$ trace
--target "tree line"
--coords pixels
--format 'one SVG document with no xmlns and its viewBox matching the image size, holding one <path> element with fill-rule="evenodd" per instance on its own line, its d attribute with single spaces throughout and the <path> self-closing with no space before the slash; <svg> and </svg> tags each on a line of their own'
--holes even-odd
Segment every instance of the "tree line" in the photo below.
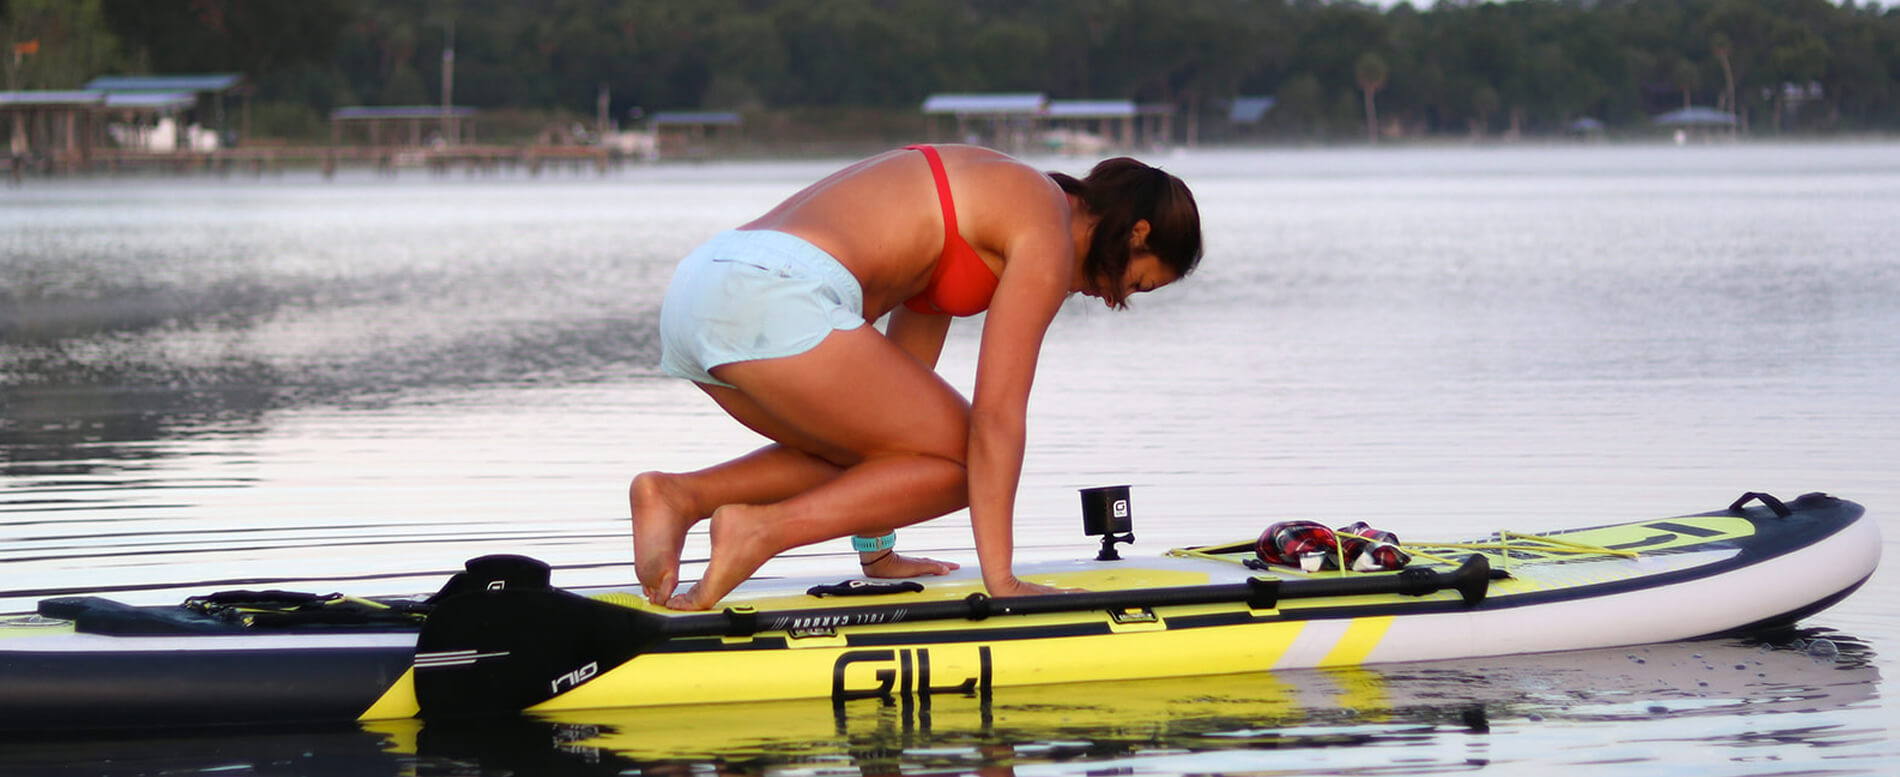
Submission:
<svg viewBox="0 0 1900 777">
<path fill-rule="evenodd" d="M 625 120 L 633 110 L 708 109 L 754 113 L 804 109 L 871 109 L 914 113 L 927 95 L 940 92 L 1032 91 L 1058 99 L 1122 99 L 1173 105 L 1218 135 L 1234 97 L 1273 96 L 1278 102 L 1255 133 L 1268 137 L 1323 138 L 1379 133 L 1432 134 L 1554 133 L 1589 117 L 1613 127 L 1642 125 L 1652 115 L 1690 103 L 1736 113 L 1751 132 L 1900 130 L 1900 11 L 1848 0 L 1523 0 L 1380 6 L 1313 0 L 409 0 L 0 0 L 0 28 L 14 46 L 8 82 L 17 88 L 73 88 L 96 74 L 243 72 L 255 87 L 254 106 L 262 131 L 310 132 L 334 106 L 437 104 L 451 49 L 455 104 L 589 118 L 603 92 L 615 117 Z"/>
</svg>

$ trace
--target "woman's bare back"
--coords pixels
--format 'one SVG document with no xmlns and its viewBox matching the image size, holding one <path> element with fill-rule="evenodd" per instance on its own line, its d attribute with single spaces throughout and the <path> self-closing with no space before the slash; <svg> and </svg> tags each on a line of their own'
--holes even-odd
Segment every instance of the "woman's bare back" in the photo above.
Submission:
<svg viewBox="0 0 1900 777">
<path fill-rule="evenodd" d="M 771 229 L 796 235 L 830 254 L 853 273 L 863 287 L 866 319 L 874 320 L 924 290 L 944 244 L 942 210 L 931 172 L 921 152 L 899 149 L 854 164 L 803 189 L 741 229 Z M 1022 210 L 1012 203 L 1021 197 L 1062 198 L 1060 190 L 1043 174 L 1006 155 L 979 147 L 939 146 L 954 199 L 959 232 L 999 276 L 1004 265 L 1003 243 L 1020 224 L 1011 215 Z"/>
</svg>

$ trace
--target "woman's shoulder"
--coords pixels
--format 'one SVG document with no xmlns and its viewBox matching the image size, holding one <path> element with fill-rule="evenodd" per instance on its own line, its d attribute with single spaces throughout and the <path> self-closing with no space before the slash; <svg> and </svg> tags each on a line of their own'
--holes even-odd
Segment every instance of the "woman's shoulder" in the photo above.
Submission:
<svg viewBox="0 0 1900 777">
<path fill-rule="evenodd" d="M 1035 172 L 1035 168 L 1017 158 L 998 150 L 982 146 L 958 144 L 932 144 L 948 166 L 978 166 L 1021 170 Z"/>
<path fill-rule="evenodd" d="M 1060 188 L 1048 174 L 1017 158 L 997 150 L 980 146 L 953 144 L 936 145 L 944 160 L 954 185 L 960 183 L 982 192 L 984 199 L 1012 201 L 1014 205 L 1045 200 L 1054 203 L 1066 203 Z"/>
</svg>

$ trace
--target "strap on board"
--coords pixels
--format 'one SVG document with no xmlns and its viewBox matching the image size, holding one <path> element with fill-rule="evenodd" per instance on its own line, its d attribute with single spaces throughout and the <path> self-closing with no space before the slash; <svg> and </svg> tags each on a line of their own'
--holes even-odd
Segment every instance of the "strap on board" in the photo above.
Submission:
<svg viewBox="0 0 1900 777">
<path fill-rule="evenodd" d="M 1747 503 L 1753 500 L 1758 500 L 1765 505 L 1779 518 L 1786 518 L 1792 515 L 1792 511 L 1783 503 L 1775 497 L 1766 493 L 1754 492 L 1745 493 L 1728 507 L 1728 511 L 1740 513 Z"/>
</svg>

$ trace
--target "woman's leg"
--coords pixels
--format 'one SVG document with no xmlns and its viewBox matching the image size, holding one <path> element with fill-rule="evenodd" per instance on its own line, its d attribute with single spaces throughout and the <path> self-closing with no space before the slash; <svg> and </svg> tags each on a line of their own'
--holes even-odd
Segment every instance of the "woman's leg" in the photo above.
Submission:
<svg viewBox="0 0 1900 777">
<path fill-rule="evenodd" d="M 672 606 L 693 609 L 709 608 L 771 557 L 790 548 L 851 534 L 874 534 L 947 513 L 967 504 L 964 463 L 969 408 L 948 384 L 869 326 L 832 332 L 818 347 L 797 356 L 741 362 L 716 368 L 716 376 L 732 384 L 764 418 L 739 419 L 754 428 L 778 426 L 837 457 L 840 450 L 857 459 L 832 478 L 780 501 L 762 505 L 734 501 L 717 507 L 712 515 L 713 556 L 704 577 L 690 592 L 672 599 Z"/>
</svg>

